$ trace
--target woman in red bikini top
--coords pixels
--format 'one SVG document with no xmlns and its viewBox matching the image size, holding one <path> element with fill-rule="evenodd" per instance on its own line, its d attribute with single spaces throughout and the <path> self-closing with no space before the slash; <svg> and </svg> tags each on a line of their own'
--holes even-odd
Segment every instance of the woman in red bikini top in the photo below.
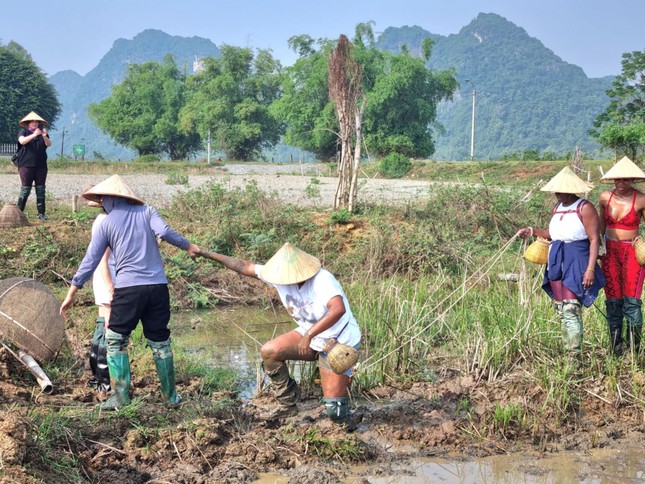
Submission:
<svg viewBox="0 0 645 484">
<path fill-rule="evenodd" d="M 601 232 L 603 232 L 612 240 L 632 240 L 638 235 L 638 231 L 645 206 L 645 194 L 637 190 L 632 187 L 633 179 L 614 179 L 615 186 L 614 190 L 604 192 L 601 194 L 600 201 L 601 213 L 605 215 L 601 220 Z"/>
<path fill-rule="evenodd" d="M 636 259 L 632 241 L 638 236 L 640 223 L 645 213 L 645 194 L 631 186 L 634 182 L 645 181 L 645 173 L 629 159 L 624 157 L 602 177 L 600 181 L 613 182 L 615 189 L 600 193 L 600 230 L 606 237 L 606 254 L 602 259 L 602 268 L 606 279 L 605 292 L 606 298 L 605 305 L 612 353 L 617 356 L 623 355 L 628 346 L 633 351 L 638 352 L 642 331 L 642 305 L 641 298 L 645 273 L 645 267 L 640 265 Z M 624 321 L 627 328 L 623 336 Z"/>
</svg>

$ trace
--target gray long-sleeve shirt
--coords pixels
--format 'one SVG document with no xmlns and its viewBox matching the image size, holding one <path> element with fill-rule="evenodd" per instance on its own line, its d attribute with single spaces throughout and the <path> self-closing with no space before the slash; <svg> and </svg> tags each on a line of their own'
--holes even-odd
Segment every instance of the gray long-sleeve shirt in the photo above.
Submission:
<svg viewBox="0 0 645 484">
<path fill-rule="evenodd" d="M 133 205 L 126 199 L 119 197 L 104 197 L 104 205 L 108 213 L 92 238 L 82 262 L 72 280 L 72 285 L 81 288 L 89 280 L 100 261 L 107 247 L 111 248 L 115 260 L 116 278 L 114 282 L 115 287 L 126 287 L 142 285 L 163 284 L 167 283 L 162 260 L 156 237 L 184 250 L 189 247 L 190 242 L 167 225 L 155 208 L 144 205 Z"/>
</svg>

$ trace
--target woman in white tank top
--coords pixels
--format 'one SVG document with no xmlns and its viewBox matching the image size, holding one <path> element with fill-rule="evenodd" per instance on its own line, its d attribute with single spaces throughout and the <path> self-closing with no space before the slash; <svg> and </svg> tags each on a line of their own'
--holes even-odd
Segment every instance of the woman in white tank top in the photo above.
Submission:
<svg viewBox="0 0 645 484">
<path fill-rule="evenodd" d="M 575 354 L 580 354 L 582 346 L 582 305 L 589 307 L 597 297 L 600 289 L 605 285 L 605 278 L 597 262 L 600 238 L 599 227 L 599 216 L 593 204 L 576 194 L 581 193 L 589 193 L 594 186 L 580 179 L 569 167 L 565 167 L 540 190 L 554 193 L 558 202 L 552 211 L 552 217 L 548 229 L 537 230 L 530 227 L 520 229 L 517 235 L 522 238 L 537 236 L 551 240 L 549 256 L 542 287 L 554 300 L 556 311 L 561 318 L 563 344 L 566 350 Z"/>
</svg>

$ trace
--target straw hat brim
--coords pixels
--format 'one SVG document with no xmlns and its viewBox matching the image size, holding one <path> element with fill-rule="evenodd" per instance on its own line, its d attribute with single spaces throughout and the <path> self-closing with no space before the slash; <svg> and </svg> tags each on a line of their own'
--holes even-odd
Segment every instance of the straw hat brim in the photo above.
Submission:
<svg viewBox="0 0 645 484">
<path fill-rule="evenodd" d="M 603 182 L 611 182 L 616 179 L 631 179 L 635 181 L 645 181 L 645 172 L 627 157 L 624 157 L 614 165 L 605 175 L 599 179 Z"/>
<path fill-rule="evenodd" d="M 119 175 L 113 175 L 113 176 L 101 182 L 82 193 L 83 197 L 91 202 L 100 203 L 103 196 L 114 196 L 127 199 L 136 204 L 143 205 L 144 203 L 125 182 Z"/>
<path fill-rule="evenodd" d="M 48 124 L 48 122 L 36 113 L 32 111 L 20 120 L 18 124 L 22 127 L 27 127 L 30 121 L 37 121 L 42 123 L 44 124 Z"/>
<path fill-rule="evenodd" d="M 584 193 L 588 193 L 594 188 L 593 184 L 587 182 L 581 179 L 566 165 L 563 169 L 541 188 L 541 191 L 556 193 L 568 193 L 573 194 Z"/>
<path fill-rule="evenodd" d="M 262 269 L 260 274 L 262 279 L 272 284 L 283 285 L 294 284 L 305 281 L 316 275 L 321 268 L 321 263 L 319 259 L 293 246 L 287 242 L 278 250 L 274 256 L 269 259 Z"/>
</svg>

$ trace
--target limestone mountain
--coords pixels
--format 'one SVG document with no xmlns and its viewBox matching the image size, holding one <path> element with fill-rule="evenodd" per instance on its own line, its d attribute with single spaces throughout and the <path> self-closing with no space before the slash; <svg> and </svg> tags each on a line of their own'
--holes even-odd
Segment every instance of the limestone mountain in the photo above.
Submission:
<svg viewBox="0 0 645 484">
<path fill-rule="evenodd" d="M 438 69 L 454 68 L 461 87 L 452 102 L 443 104 L 440 108 L 437 121 L 443 126 L 443 133 L 437 135 L 436 152 L 433 158 L 440 159 L 463 160 L 469 158 L 471 138 L 472 90 L 476 90 L 475 127 L 475 159 L 494 159 L 511 152 L 523 152 L 527 150 L 551 151 L 558 154 L 573 152 L 577 145 L 586 153 L 594 153 L 600 147 L 587 133 L 597 115 L 603 111 L 608 101 L 605 91 L 611 84 L 613 77 L 588 78 L 580 67 L 565 62 L 538 40 L 529 36 L 526 31 L 498 15 L 482 13 L 457 34 L 446 36 L 435 35 L 417 26 L 386 29 L 378 39 L 378 47 L 395 53 L 405 44 L 411 53 L 419 53 L 424 38 L 432 37 L 435 42 L 429 66 Z"/>
<path fill-rule="evenodd" d="M 110 159 L 133 159 L 135 152 L 116 144 L 93 124 L 87 113 L 88 106 L 109 96 L 113 85 L 119 83 L 123 80 L 129 64 L 140 64 L 150 61 L 162 62 L 166 54 L 172 54 L 178 66 L 183 66 L 187 73 L 194 73 L 194 63 L 205 57 L 216 57 L 220 55 L 219 50 L 210 40 L 199 37 L 186 37 L 172 36 L 158 30 L 145 30 L 131 40 L 117 39 L 98 65 L 83 77 L 72 71 L 63 71 L 50 76 L 49 80 L 57 90 L 62 108 L 62 112 L 56 124 L 57 129 L 51 132 L 53 144 L 49 155 L 53 157 L 60 154 L 64 128 L 64 154 L 70 157 L 72 144 L 84 144 L 86 148 L 86 155 L 92 159 L 94 151 Z"/>
</svg>

